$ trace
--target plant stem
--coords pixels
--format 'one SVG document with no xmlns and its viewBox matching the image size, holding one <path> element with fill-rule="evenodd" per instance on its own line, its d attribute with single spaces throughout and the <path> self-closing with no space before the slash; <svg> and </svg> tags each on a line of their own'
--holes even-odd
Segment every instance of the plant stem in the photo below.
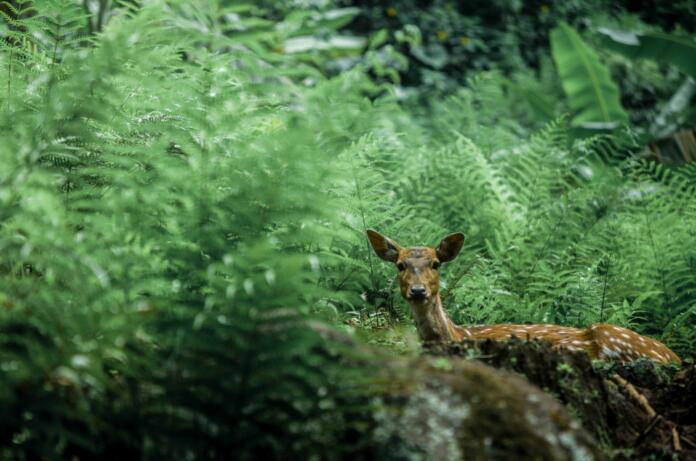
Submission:
<svg viewBox="0 0 696 461">
<path fill-rule="evenodd" d="M 611 263 L 611 253 L 608 260 L 606 271 L 604 279 L 604 283 L 602 296 L 602 300 L 600 310 L 600 323 L 603 323 L 604 319 L 604 310 L 606 298 L 606 292 L 608 283 L 610 267 Z"/>
</svg>

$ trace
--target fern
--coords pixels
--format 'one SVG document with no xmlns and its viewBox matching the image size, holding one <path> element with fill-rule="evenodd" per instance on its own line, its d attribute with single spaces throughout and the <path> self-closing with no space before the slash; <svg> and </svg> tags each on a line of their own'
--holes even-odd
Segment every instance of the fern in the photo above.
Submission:
<svg viewBox="0 0 696 461">
<path fill-rule="evenodd" d="M 0 149 L 5 168 L 1 174 L 2 192 L 2 299 L 12 307 L 2 313 L 3 339 L 0 349 L 4 362 L 17 364 L 1 380 L 3 459 L 137 457 L 224 457 L 233 451 L 250 460 L 263 446 L 265 456 L 277 457 L 327 451 L 341 431 L 342 412 L 328 410 L 339 396 L 337 368 L 322 337 L 307 327 L 310 309 L 328 293 L 317 284 L 321 262 L 313 262 L 314 248 L 326 248 L 332 237 L 326 225 L 338 222 L 337 206 L 321 191 L 332 182 L 331 153 L 289 103 L 297 100 L 292 83 L 269 95 L 255 83 L 266 67 L 249 49 L 235 51 L 248 67 L 232 70 L 219 50 L 234 43 L 222 35 L 212 42 L 200 31 L 171 46 L 172 11 L 155 3 L 111 21 L 94 46 L 83 48 L 72 25 L 84 18 L 66 8 L 65 17 L 49 11 L 47 35 L 55 46 L 49 67 L 37 68 L 41 78 L 20 80 L 25 97 L 21 109 L 3 112 L 2 125 L 13 129 L 13 136 Z M 320 103 L 329 90 L 321 86 L 307 93 L 306 112 L 321 115 Z M 218 25 L 221 9 L 213 8 L 192 19 Z M 38 398 L 24 403 L 13 397 L 20 387 Z M 337 427 L 336 434 L 320 430 L 323 424 Z M 351 92 L 341 104 L 360 98 Z M 287 441 L 301 440 L 288 452 Z M 181 60 L 182 49 L 195 60 Z M 130 429 L 112 431 L 112 423 Z M 277 79 L 277 67 L 266 77 Z"/>
<path fill-rule="evenodd" d="M 535 134 L 501 108 L 510 107 L 508 80 L 494 73 L 482 74 L 454 96 L 434 103 L 428 112 L 401 104 L 396 89 L 373 82 L 362 65 L 332 78 L 323 66 L 277 49 L 284 41 L 332 24 L 309 11 L 277 18 L 278 28 L 268 18 L 286 10 L 211 2 L 202 7 L 175 0 L 119 5 L 104 13 L 102 30 L 73 2 L 35 2 L 36 11 L 19 9 L 3 19 L 11 32 L 2 44 L 2 76 L 8 102 L 0 108 L 0 128 L 7 134 L 0 145 L 0 406 L 0 459 L 222 459 L 233 453 L 240 459 L 347 458 L 345 440 L 359 438 L 371 430 L 371 370 L 332 338 L 336 331 L 317 321 L 384 326 L 407 317 L 390 266 L 375 261 L 365 240 L 366 227 L 376 228 L 405 245 L 434 244 L 446 233 L 461 230 L 468 236 L 463 254 L 442 274 L 447 307 L 461 323 L 553 321 L 574 326 L 609 320 L 661 338 L 687 356 L 696 348 L 693 168 L 675 170 L 636 159 L 637 144 L 632 133 L 574 141 L 562 119 Z"/>
</svg>

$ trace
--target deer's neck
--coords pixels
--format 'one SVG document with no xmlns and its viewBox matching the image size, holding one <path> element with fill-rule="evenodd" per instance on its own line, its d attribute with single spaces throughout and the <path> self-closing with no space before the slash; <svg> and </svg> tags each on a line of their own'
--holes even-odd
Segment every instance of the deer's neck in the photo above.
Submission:
<svg viewBox="0 0 696 461">
<path fill-rule="evenodd" d="M 436 341 L 440 342 L 447 341 L 458 341 L 471 335 L 467 330 L 456 325 L 451 321 L 443 307 L 439 294 L 435 297 L 427 301 L 420 303 L 410 302 L 412 314 L 418 333 L 419 337 L 422 342 Z"/>
</svg>

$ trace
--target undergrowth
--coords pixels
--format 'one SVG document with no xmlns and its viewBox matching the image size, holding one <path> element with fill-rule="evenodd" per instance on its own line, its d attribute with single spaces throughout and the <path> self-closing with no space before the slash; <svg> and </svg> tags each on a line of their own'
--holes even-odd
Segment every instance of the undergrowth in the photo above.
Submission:
<svg viewBox="0 0 696 461">
<path fill-rule="evenodd" d="M 390 326 L 393 319 L 408 315 L 393 283 L 394 271 L 371 255 L 364 229 L 374 228 L 405 244 L 433 244 L 447 232 L 462 231 L 467 235 L 464 253 L 444 270 L 446 308 L 459 323 L 548 322 L 579 326 L 601 321 L 628 326 L 661 339 L 687 357 L 696 351 L 696 195 L 693 169 L 672 170 L 625 155 L 638 152 L 628 133 L 614 139 L 572 140 L 561 119 L 528 137 L 530 128 L 505 115 L 510 107 L 501 76 L 483 73 L 453 97 L 435 103 L 427 121 L 399 106 L 392 87 L 375 84 L 362 66 L 329 79 L 312 64 L 283 53 L 279 46 L 306 18 L 290 15 L 278 27 L 268 27 L 252 8 L 225 6 L 224 2 L 153 1 L 140 6 L 125 4 L 113 11 L 101 34 L 82 33 L 85 12 L 69 0 L 33 3 L 30 10 L 4 16 L 1 67 L 0 164 L 0 459 L 218 459 L 233 450 L 243 459 L 324 456 L 361 420 L 358 369 L 344 363 L 310 320 L 317 317 L 335 324 Z"/>
</svg>

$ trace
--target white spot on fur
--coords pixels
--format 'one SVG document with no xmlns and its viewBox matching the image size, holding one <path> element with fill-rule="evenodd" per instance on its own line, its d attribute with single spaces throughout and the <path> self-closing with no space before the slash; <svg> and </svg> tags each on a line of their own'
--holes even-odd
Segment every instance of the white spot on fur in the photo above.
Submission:
<svg viewBox="0 0 696 461">
<path fill-rule="evenodd" d="M 603 345 L 601 351 L 603 355 L 610 358 L 615 357 L 619 357 L 620 355 L 617 350 L 615 350 L 612 348 Z"/>
</svg>

